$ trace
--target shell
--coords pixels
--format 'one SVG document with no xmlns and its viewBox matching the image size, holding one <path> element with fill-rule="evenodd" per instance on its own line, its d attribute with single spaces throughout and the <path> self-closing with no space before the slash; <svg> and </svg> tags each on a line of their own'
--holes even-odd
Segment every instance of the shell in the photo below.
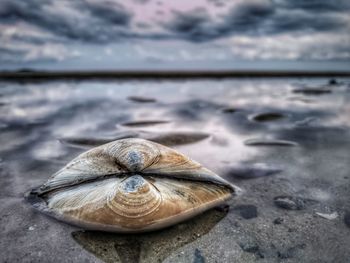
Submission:
<svg viewBox="0 0 350 263">
<path fill-rule="evenodd" d="M 40 210 L 65 222 L 89 229 L 117 232 L 138 232 L 154 230 L 169 226 L 185 220 L 213 207 L 221 204 L 235 193 L 235 187 L 220 177 L 184 155 L 162 145 L 141 139 L 123 139 L 97 147 L 80 155 L 55 174 L 42 186 L 31 191 L 28 198 L 34 206 Z"/>
</svg>

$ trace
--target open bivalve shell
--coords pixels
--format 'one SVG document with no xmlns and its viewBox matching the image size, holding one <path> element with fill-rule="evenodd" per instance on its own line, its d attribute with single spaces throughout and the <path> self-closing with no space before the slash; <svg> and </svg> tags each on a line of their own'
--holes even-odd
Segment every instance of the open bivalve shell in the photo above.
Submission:
<svg viewBox="0 0 350 263">
<path fill-rule="evenodd" d="M 60 220 L 86 229 L 129 233 L 155 230 L 175 224 L 197 215 L 202 212 L 221 204 L 236 192 L 236 187 L 194 161 L 174 150 L 156 143 L 141 139 L 122 139 L 92 149 L 78 156 L 50 178 L 45 184 L 32 190 L 28 195 L 28 199 L 33 206 L 43 212 Z"/>
</svg>

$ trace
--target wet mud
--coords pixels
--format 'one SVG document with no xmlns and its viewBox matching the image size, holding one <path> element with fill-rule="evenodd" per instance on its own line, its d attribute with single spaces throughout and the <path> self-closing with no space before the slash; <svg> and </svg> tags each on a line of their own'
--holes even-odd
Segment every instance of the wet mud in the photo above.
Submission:
<svg viewBox="0 0 350 263">
<path fill-rule="evenodd" d="M 0 262 L 57 262 L 57 257 L 63 262 L 234 262 L 311 262 L 347 262 L 350 257 L 350 203 L 350 171 L 349 160 L 350 138 L 350 80 L 345 78 L 329 79 L 325 78 L 305 79 L 250 79 L 151 81 L 94 81 L 84 82 L 64 81 L 33 83 L 2 82 L 0 90 L 0 218 L 1 226 L 0 249 Z M 143 138 L 173 147 L 241 188 L 241 192 L 224 206 L 164 230 L 136 235 L 122 235 L 88 231 L 58 222 L 36 212 L 24 199 L 24 194 L 30 189 L 41 184 L 75 157 L 89 148 L 122 138 Z"/>
</svg>

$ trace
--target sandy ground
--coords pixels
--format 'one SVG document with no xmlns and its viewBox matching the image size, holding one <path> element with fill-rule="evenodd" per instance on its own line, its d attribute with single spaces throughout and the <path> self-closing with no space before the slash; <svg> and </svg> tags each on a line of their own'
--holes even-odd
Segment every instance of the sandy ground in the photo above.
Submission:
<svg viewBox="0 0 350 263">
<path fill-rule="evenodd" d="M 339 79 L 337 84 L 330 85 L 327 79 L 262 79 L 248 80 L 144 81 L 104 82 L 52 82 L 20 84 L 0 82 L 0 159 L 0 223 L 0 262 L 260 262 L 349 262 L 350 254 L 350 109 L 349 104 L 350 88 L 348 79 Z M 171 146 L 193 158 L 241 188 L 241 194 L 227 202 L 227 206 L 214 209 L 188 221 L 157 232 L 134 235 L 122 235 L 88 231 L 58 222 L 34 210 L 22 197 L 28 190 L 39 185 L 79 153 L 101 142 L 126 136 L 147 137 Z M 128 96 L 146 96 L 154 99 L 147 102 L 128 100 Z M 124 126 L 126 122 L 152 120 L 148 125 Z M 172 135 L 173 131 L 192 132 L 186 138 Z M 199 131 L 209 136 L 192 136 Z M 254 145 L 246 145 L 254 139 Z"/>
</svg>

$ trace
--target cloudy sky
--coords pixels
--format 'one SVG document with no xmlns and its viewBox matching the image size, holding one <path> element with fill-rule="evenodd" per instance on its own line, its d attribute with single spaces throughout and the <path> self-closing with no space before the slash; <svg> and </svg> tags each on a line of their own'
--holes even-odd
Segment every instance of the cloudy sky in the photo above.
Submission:
<svg viewBox="0 0 350 263">
<path fill-rule="evenodd" d="M 344 70 L 350 68 L 350 0 L 175 0 L 55 0 L 0 0 L 0 69 L 36 68 L 41 69 L 181 69 L 333 69 Z"/>
</svg>

